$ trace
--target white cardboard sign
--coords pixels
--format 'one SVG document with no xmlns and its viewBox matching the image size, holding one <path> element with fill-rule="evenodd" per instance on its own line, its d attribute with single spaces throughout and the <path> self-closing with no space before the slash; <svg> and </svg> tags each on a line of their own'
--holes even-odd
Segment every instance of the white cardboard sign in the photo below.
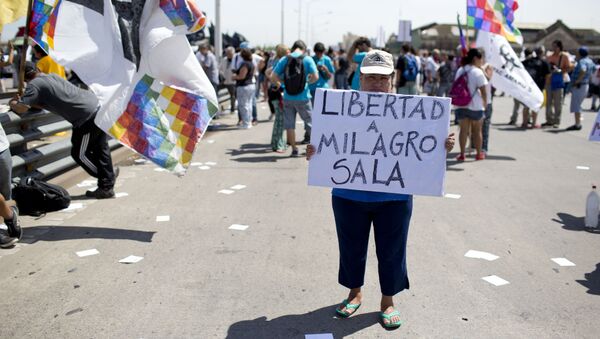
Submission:
<svg viewBox="0 0 600 339">
<path fill-rule="evenodd" d="M 399 95 L 391 93 L 377 93 L 340 90 L 329 90 L 317 89 L 312 114 L 311 144 L 315 147 L 316 151 L 309 165 L 309 185 L 379 192 L 442 196 L 444 191 L 446 164 L 445 141 L 448 135 L 450 116 L 450 98 Z"/>
</svg>

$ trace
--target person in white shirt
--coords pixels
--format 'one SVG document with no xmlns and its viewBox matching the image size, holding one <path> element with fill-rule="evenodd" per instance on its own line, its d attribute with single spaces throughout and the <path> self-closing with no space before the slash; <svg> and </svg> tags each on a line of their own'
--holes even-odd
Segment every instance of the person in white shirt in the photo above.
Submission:
<svg viewBox="0 0 600 339">
<path fill-rule="evenodd" d="M 209 45 L 205 44 L 199 46 L 199 50 L 196 55 L 196 56 L 202 67 L 205 73 L 216 91 L 217 91 L 219 83 L 219 77 L 218 64 L 217 60 L 215 56 L 211 51 Z"/>
<path fill-rule="evenodd" d="M 483 56 L 480 50 L 474 48 L 469 50 L 467 56 L 462 59 L 462 66 L 456 73 L 455 80 L 467 73 L 468 89 L 471 96 L 471 100 L 467 106 L 457 106 L 456 113 L 460 127 L 459 137 L 460 153 L 456 159 L 459 161 L 464 161 L 466 144 L 471 133 L 476 151 L 476 160 L 481 160 L 485 159 L 485 155 L 482 151 L 482 121 L 488 102 L 488 98 L 486 86 L 488 83 L 486 76 L 481 68 L 483 61 Z"/>
<path fill-rule="evenodd" d="M 235 47 L 230 46 L 225 49 L 225 56 L 221 60 L 219 66 L 219 70 L 224 79 L 220 87 L 227 89 L 230 96 L 230 111 L 232 115 L 235 110 L 235 104 L 236 100 L 235 91 L 236 93 L 235 86 L 236 81 L 233 78 L 234 74 L 231 68 L 231 64 L 233 63 L 233 58 L 235 54 Z"/>
<path fill-rule="evenodd" d="M 431 56 L 429 56 L 426 60 L 424 71 L 425 79 L 424 87 L 424 91 L 427 95 L 432 96 L 436 94 L 437 90 L 438 83 L 437 78 L 437 72 L 440 66 L 439 62 L 440 58 L 440 50 L 434 49 Z"/>
</svg>

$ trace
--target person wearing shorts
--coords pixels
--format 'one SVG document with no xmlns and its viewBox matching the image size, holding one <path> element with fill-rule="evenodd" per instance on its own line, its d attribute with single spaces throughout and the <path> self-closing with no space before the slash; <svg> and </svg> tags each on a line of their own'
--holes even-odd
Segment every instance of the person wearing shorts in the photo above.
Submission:
<svg viewBox="0 0 600 339">
<path fill-rule="evenodd" d="M 296 119 L 296 114 L 298 114 L 304 122 L 305 132 L 303 143 L 309 143 L 312 122 L 310 113 L 312 109 L 311 102 L 311 95 L 309 89 L 309 84 L 314 83 L 319 79 L 318 70 L 313 58 L 306 56 L 306 44 L 301 40 L 297 40 L 292 47 L 292 53 L 279 61 L 273 70 L 272 81 L 285 84 L 285 75 L 288 62 L 291 58 L 302 58 L 303 66 L 303 71 L 307 78 L 305 82 L 304 90 L 298 94 L 293 95 L 288 93 L 288 89 L 284 86 L 283 109 L 283 123 L 287 136 L 287 140 L 292 148 L 291 157 L 298 157 L 299 155 L 295 137 Z"/>
<path fill-rule="evenodd" d="M 466 73 L 468 78 L 468 89 L 471 94 L 471 100 L 467 106 L 461 106 L 457 107 L 455 113 L 459 122 L 460 129 L 459 136 L 460 153 L 456 159 L 459 161 L 465 161 L 465 155 L 466 143 L 471 134 L 476 152 L 476 160 L 481 160 L 485 159 L 485 153 L 482 152 L 482 123 L 487 105 L 487 91 L 486 86 L 488 82 L 486 76 L 481 68 L 483 61 L 483 54 L 477 49 L 470 49 L 466 57 L 462 59 L 462 67 L 458 69 L 455 78 L 456 79 Z"/>
</svg>

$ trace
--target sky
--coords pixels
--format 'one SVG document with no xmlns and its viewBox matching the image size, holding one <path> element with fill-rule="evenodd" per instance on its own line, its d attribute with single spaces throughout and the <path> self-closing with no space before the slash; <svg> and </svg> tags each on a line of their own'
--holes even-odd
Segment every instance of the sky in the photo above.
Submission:
<svg viewBox="0 0 600 339">
<path fill-rule="evenodd" d="M 413 29 L 432 22 L 443 23 L 455 23 L 457 11 L 465 22 L 466 0 L 289 0 L 283 0 L 284 8 L 284 43 L 291 45 L 299 36 L 299 4 L 301 4 L 300 37 L 311 45 L 318 41 L 331 45 L 341 41 L 344 34 L 348 32 L 375 38 L 381 25 L 387 37 L 398 30 L 398 19 L 411 20 Z M 282 0 L 221 0 L 221 12 L 222 32 L 232 34 L 237 31 L 242 34 L 254 45 L 273 45 L 281 42 L 281 10 Z M 583 0 L 555 1 L 545 0 L 519 0 L 520 7 L 515 14 L 515 23 L 530 23 L 551 24 L 560 19 L 572 28 L 593 28 L 600 31 L 600 0 Z M 206 12 L 209 21 L 214 21 L 216 0 L 196 0 L 200 8 Z M 2 41 L 15 35 L 18 24 L 23 25 L 24 19 L 17 24 L 5 25 L 2 35 Z M 307 12 L 311 18 L 307 21 Z"/>
</svg>

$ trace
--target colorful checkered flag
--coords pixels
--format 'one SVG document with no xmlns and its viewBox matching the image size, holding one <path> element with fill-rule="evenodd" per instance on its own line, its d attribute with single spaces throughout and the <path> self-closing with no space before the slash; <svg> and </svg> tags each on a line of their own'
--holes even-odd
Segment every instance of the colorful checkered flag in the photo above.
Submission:
<svg viewBox="0 0 600 339">
<path fill-rule="evenodd" d="M 467 0 L 467 25 L 472 28 L 504 36 L 508 41 L 523 44 L 523 39 L 521 34 L 514 24 L 514 13 L 519 7 L 516 0 Z"/>
<path fill-rule="evenodd" d="M 184 174 L 191 160 L 197 143 L 205 132 L 211 119 L 218 110 L 218 100 L 213 87 L 193 53 L 185 34 L 197 31 L 203 27 L 206 19 L 193 0 L 146 0 L 139 29 L 140 51 L 141 56 L 138 67 L 124 56 L 115 11 L 110 0 L 35 0 L 31 26 L 34 39 L 57 62 L 71 69 L 96 93 L 102 106 L 95 119 L 97 125 L 124 145 L 139 153 L 156 164 L 177 174 Z"/>
</svg>

